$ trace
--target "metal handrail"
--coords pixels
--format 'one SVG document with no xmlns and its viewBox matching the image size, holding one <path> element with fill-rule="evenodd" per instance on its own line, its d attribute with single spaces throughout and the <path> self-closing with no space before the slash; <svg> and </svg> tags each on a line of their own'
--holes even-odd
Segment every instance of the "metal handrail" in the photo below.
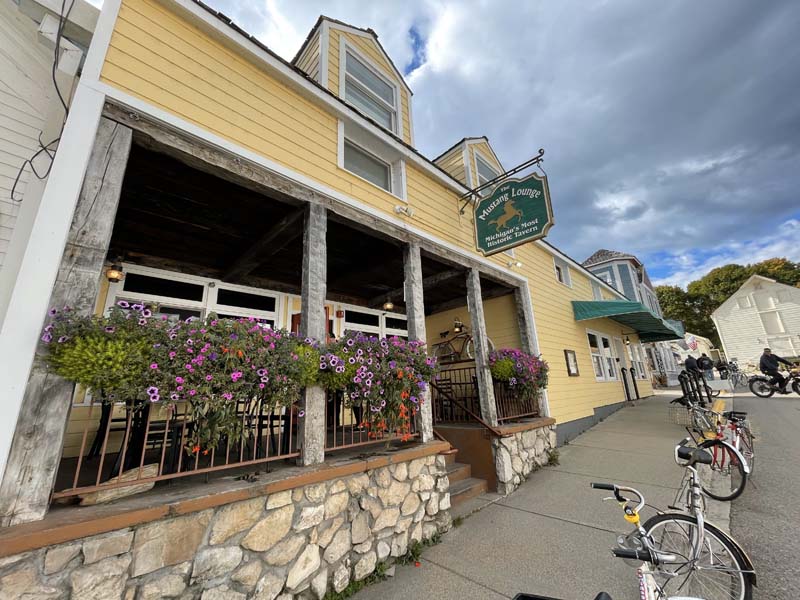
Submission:
<svg viewBox="0 0 800 600">
<path fill-rule="evenodd" d="M 468 409 L 466 405 L 442 389 L 434 383 L 430 384 L 435 388 L 438 393 L 457 405 L 468 415 L 497 437 L 507 437 L 508 435 L 484 421 L 481 417 L 478 416 Z"/>
</svg>

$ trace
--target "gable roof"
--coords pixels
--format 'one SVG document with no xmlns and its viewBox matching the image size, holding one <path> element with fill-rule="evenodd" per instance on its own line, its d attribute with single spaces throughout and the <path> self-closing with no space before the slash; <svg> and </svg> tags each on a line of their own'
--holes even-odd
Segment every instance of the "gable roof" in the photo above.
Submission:
<svg viewBox="0 0 800 600">
<path fill-rule="evenodd" d="M 792 289 L 798 289 L 786 284 L 778 282 L 774 279 L 769 278 L 758 274 L 754 274 L 747 279 L 741 286 L 716 309 L 710 314 L 714 315 L 734 299 L 741 291 L 755 280 L 762 280 L 766 282 L 786 287 Z"/>
<path fill-rule="evenodd" d="M 582 263 L 584 267 L 592 266 L 616 260 L 632 260 L 640 265 L 642 264 L 636 256 L 626 253 L 604 249 L 600 249 L 593 254 Z"/>
<path fill-rule="evenodd" d="M 343 31 L 348 31 L 357 35 L 366 36 L 372 38 L 379 50 L 409 94 L 413 95 L 413 92 L 408 85 L 402 73 L 397 67 L 378 39 L 378 35 L 372 28 L 360 28 L 344 22 L 324 15 L 320 15 L 298 51 L 291 61 L 292 66 L 296 66 L 299 59 L 323 23 L 327 23 L 337 29 Z"/>
<path fill-rule="evenodd" d="M 490 143 L 487 136 L 479 136 L 475 137 L 464 137 L 432 160 L 434 163 L 464 145 L 468 145 L 482 142 L 486 143 L 494 159 L 501 168 L 505 170 L 505 168 Z"/>
</svg>

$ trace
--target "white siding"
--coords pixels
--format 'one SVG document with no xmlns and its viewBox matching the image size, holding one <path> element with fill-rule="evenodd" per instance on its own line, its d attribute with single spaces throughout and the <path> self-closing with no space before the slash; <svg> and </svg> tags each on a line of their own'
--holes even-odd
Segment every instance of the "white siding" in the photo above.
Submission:
<svg viewBox="0 0 800 600">
<path fill-rule="evenodd" d="M 728 358 L 737 358 L 741 364 L 756 363 L 764 347 L 771 347 L 776 354 L 784 356 L 800 356 L 800 289 L 785 285 L 756 279 L 744 285 L 713 314 Z M 775 323 L 777 318 L 785 332 L 768 335 L 763 322 Z"/>
<path fill-rule="evenodd" d="M 53 57 L 37 38 L 37 29 L 35 23 L 20 13 L 12 2 L 1 0 L 0 5 L 0 269 L 2 269 L 12 234 L 16 225 L 20 207 L 19 203 L 12 200 L 11 191 L 16 177 L 22 164 L 37 150 L 39 133 L 44 127 L 45 117 L 51 98 L 52 85 L 50 81 L 49 66 Z M 23 173 L 15 191 L 15 197 L 20 198 L 24 194 L 28 180 L 33 176 L 28 167 Z"/>
</svg>

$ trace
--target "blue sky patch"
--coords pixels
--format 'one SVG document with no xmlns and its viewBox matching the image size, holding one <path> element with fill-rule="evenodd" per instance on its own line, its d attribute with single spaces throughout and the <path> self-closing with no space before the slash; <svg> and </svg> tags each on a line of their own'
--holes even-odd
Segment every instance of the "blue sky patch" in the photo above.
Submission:
<svg viewBox="0 0 800 600">
<path fill-rule="evenodd" d="M 404 75 L 407 76 L 415 70 L 425 62 L 425 42 L 416 25 L 412 25 L 408 32 L 411 43 L 413 54 L 411 61 L 405 66 Z"/>
</svg>

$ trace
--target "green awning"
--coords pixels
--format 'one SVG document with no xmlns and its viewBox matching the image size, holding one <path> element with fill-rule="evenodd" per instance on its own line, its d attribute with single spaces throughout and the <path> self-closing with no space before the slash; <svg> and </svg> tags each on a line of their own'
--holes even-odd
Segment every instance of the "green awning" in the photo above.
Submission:
<svg viewBox="0 0 800 600">
<path fill-rule="evenodd" d="M 600 300 L 596 301 L 572 301 L 575 320 L 580 321 L 602 318 L 609 318 L 636 331 L 641 342 L 650 342 L 682 339 L 683 335 L 672 325 L 652 312 L 643 304 L 630 301 L 613 301 Z"/>
</svg>

